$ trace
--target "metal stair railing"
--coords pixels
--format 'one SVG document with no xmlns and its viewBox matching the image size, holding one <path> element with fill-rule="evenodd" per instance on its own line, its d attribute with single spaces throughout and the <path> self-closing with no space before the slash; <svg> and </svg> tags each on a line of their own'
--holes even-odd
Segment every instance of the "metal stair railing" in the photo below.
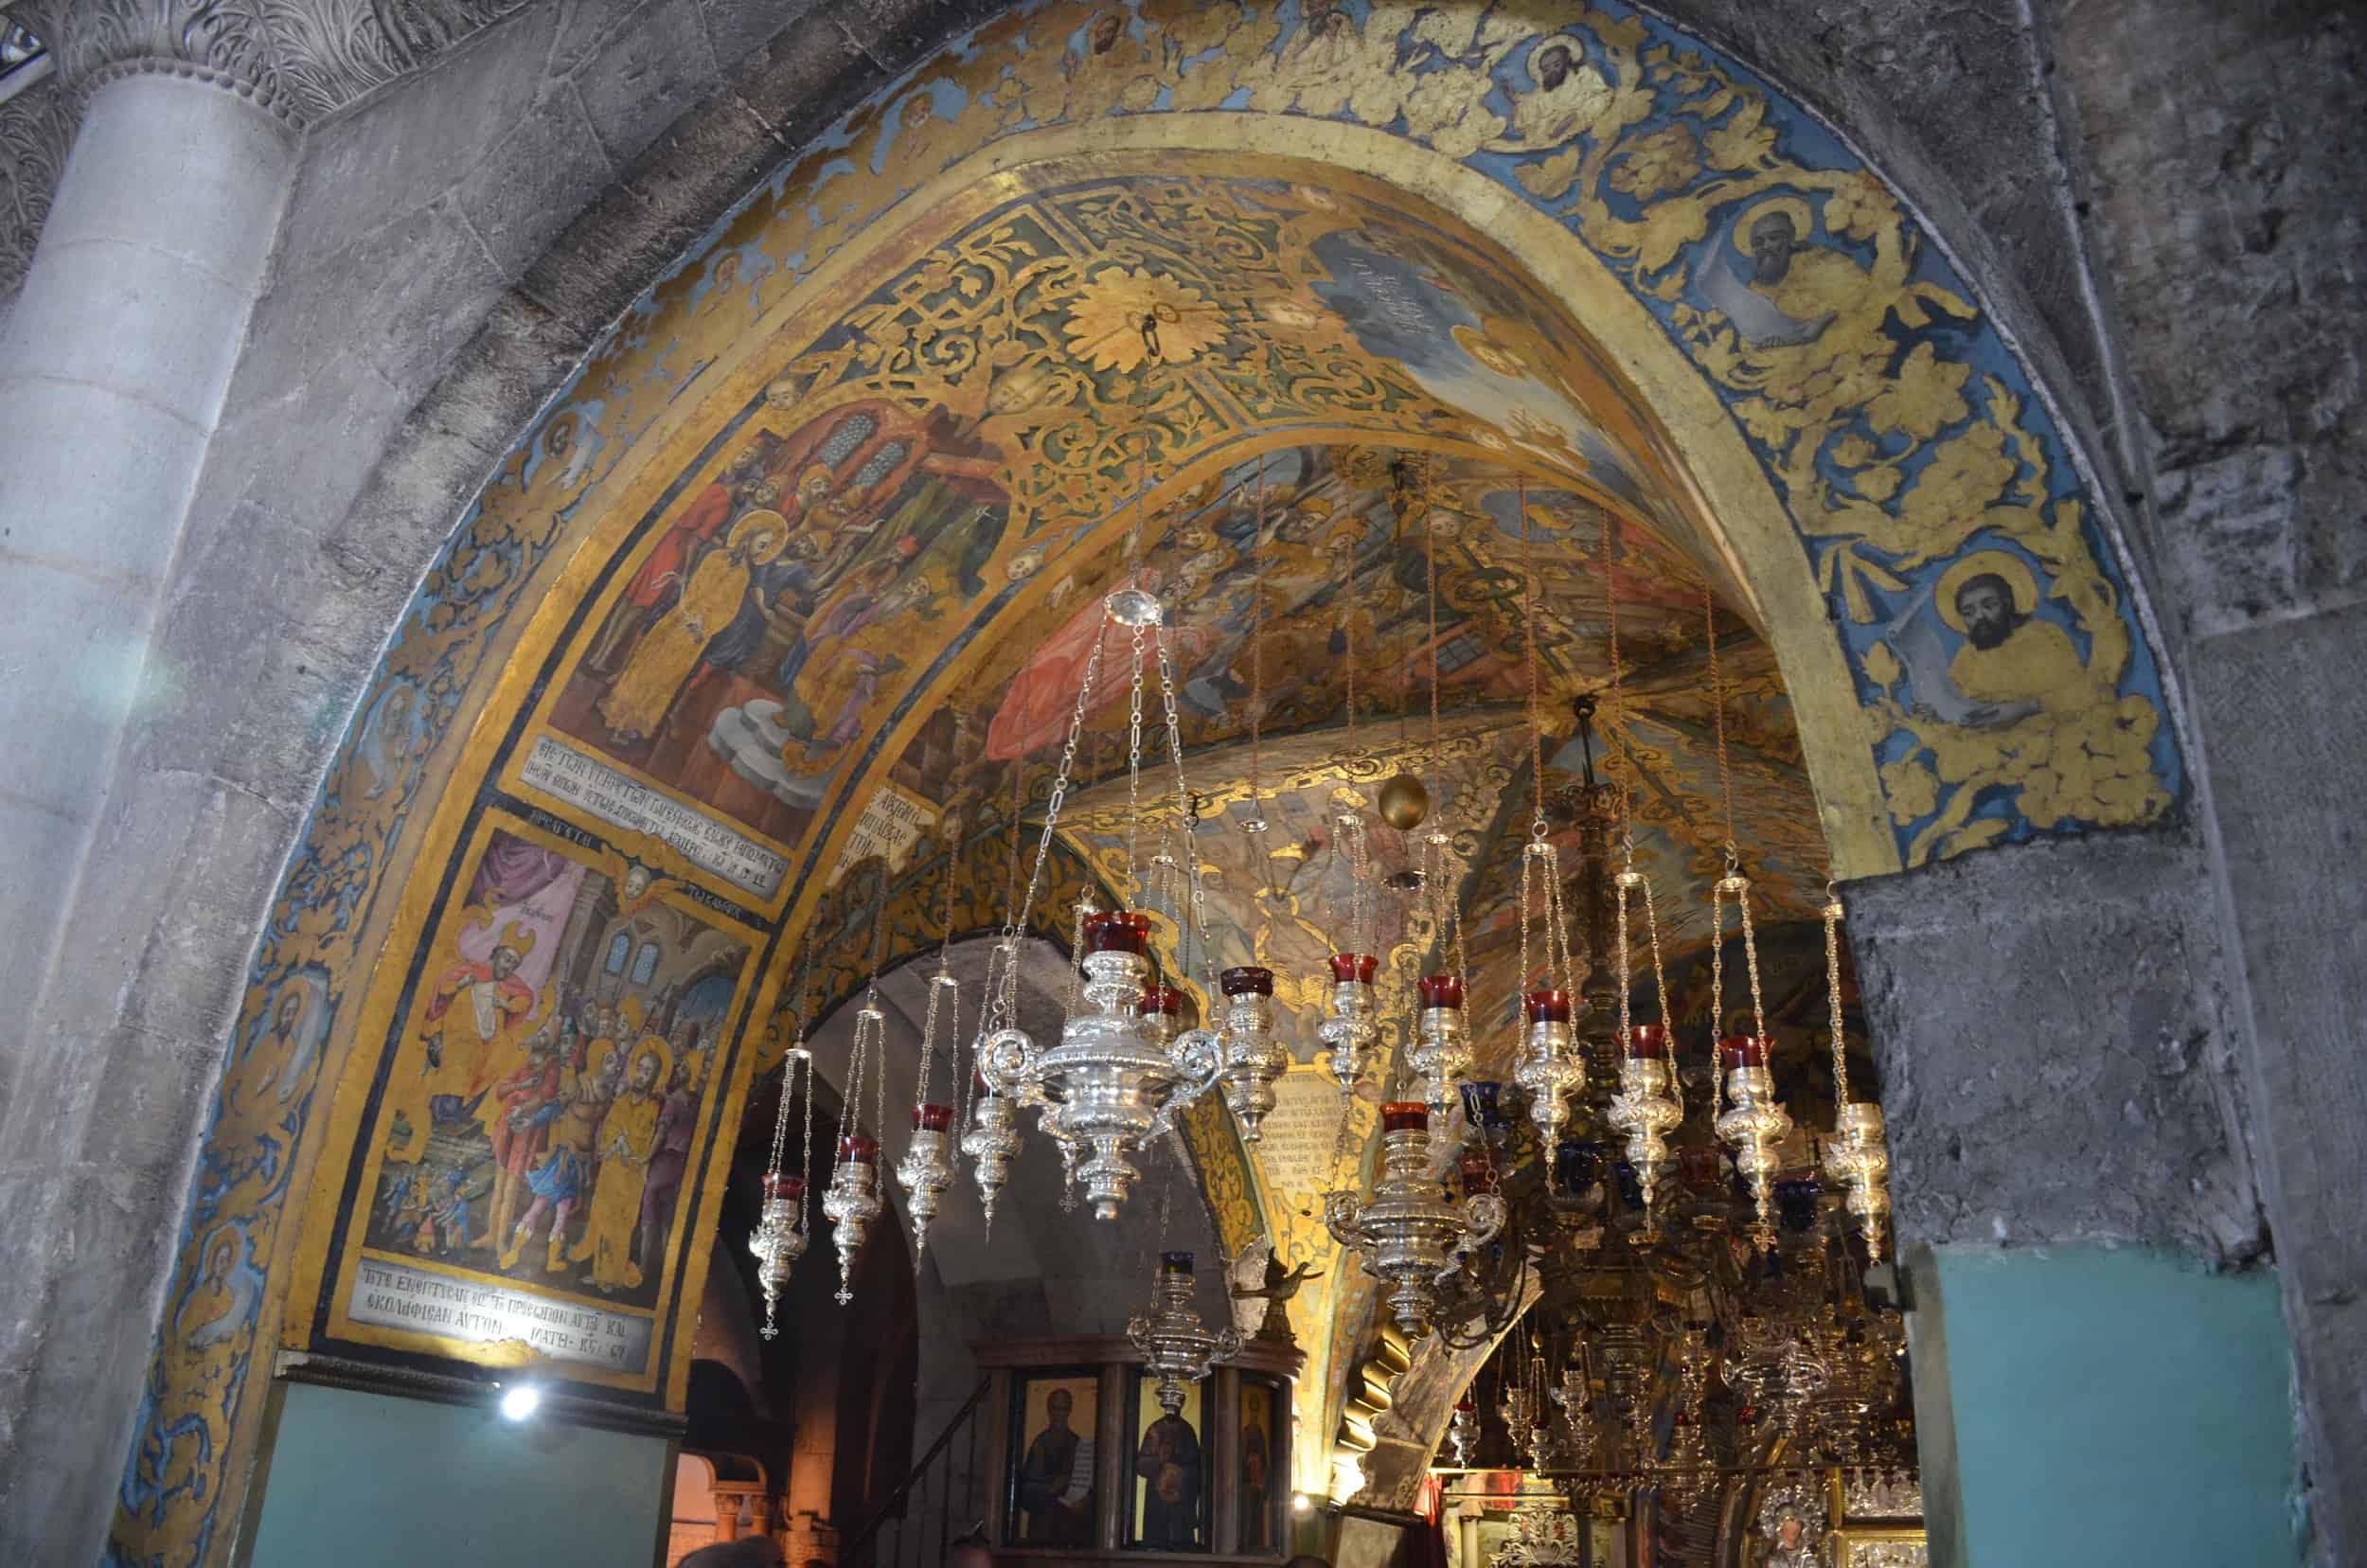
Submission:
<svg viewBox="0 0 2367 1568">
<path fill-rule="evenodd" d="M 838 1555 L 839 1568 L 932 1568 L 942 1561 L 952 1541 L 980 1524 L 986 1513 L 986 1478 L 981 1471 L 986 1428 L 980 1414 L 991 1381 L 984 1378 L 905 1478 L 888 1496 L 869 1521 L 846 1539 Z"/>
</svg>

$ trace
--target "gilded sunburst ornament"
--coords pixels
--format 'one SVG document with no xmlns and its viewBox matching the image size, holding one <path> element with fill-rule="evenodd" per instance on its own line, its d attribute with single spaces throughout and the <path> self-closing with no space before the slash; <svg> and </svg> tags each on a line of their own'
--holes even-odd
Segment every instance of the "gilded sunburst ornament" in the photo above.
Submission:
<svg viewBox="0 0 2367 1568">
<path fill-rule="evenodd" d="M 1098 273 L 1085 285 L 1064 329 L 1071 352 L 1097 370 L 1131 371 L 1147 358 L 1142 324 L 1147 315 L 1156 315 L 1161 359 L 1167 364 L 1184 364 L 1222 338 L 1225 327 L 1216 309 L 1199 292 L 1151 271 L 1112 266 Z"/>
</svg>

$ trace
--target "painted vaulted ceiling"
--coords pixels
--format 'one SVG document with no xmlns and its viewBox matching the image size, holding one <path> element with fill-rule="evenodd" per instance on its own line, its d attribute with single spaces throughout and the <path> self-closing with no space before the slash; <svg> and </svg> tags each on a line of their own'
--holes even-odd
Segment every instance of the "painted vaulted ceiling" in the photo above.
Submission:
<svg viewBox="0 0 2367 1568">
<path fill-rule="evenodd" d="M 454 1113 L 531 1067 L 532 1030 L 566 1030 L 624 1086 L 641 1070 L 700 1096 L 768 931 L 774 1022 L 756 1050 L 762 1071 L 807 1023 L 941 931 L 1001 925 L 1019 889 L 1010 831 L 1037 832 L 1063 754 L 1071 760 L 1057 874 L 1029 911 L 1033 927 L 1062 935 L 1074 902 L 1128 897 L 1130 650 L 1102 600 L 1127 581 L 1155 589 L 1170 614 L 1143 686 L 1151 806 L 1171 801 L 1162 753 L 1168 695 L 1195 793 L 1215 960 L 1275 968 L 1293 1053 L 1311 1060 L 1326 954 L 1347 942 L 1348 872 L 1335 824 L 1401 769 L 1430 781 L 1433 816 L 1468 864 L 1468 946 L 1485 1017 L 1506 1014 L 1521 980 L 1514 879 L 1543 762 L 1550 793 L 1596 765 L 1631 787 L 1639 860 L 1665 889 L 1671 957 L 1706 938 L 1701 889 L 1726 838 L 1708 674 L 1715 627 L 1737 812 L 1771 923 L 1810 909 L 1824 858 L 1792 712 L 1746 597 L 1688 497 L 1680 452 L 1573 321 L 1473 230 L 1380 183 L 1268 159 L 1054 160 L 958 190 L 739 356 L 745 397 L 654 406 L 638 433 L 585 412 L 553 423 L 519 475 L 527 494 L 609 493 L 630 462 L 637 503 L 595 525 L 511 664 L 461 773 L 474 808 L 456 850 L 464 875 L 422 932 L 418 984 L 395 1019 L 392 1087 L 361 1111 L 360 1202 L 333 1228 L 331 1332 L 409 1343 L 368 1310 L 364 1269 L 418 1251 L 404 1204 L 465 1175 L 498 1114 Z M 640 377 L 690 376 L 744 330 L 768 250 L 721 243 L 685 275 Z M 1303 1148 L 1240 1153 L 1217 1115 L 1193 1124 L 1203 1164 L 1237 1169 L 1234 1247 L 1259 1234 L 1305 1247 Z M 658 1311 L 679 1258 L 610 1259 L 595 1243 L 581 1258 L 498 1251 L 473 1265 Z M 503 945 L 525 952 L 512 978 L 520 1019 L 461 1069 L 440 1056 L 454 997 Z M 363 763 L 390 773 L 407 759 L 417 699 L 393 686 L 368 722 Z M 1394 894 L 1382 908 L 1382 945 L 1405 971 L 1424 966 L 1435 935 Z M 1407 870 L 1414 838 L 1376 828 L 1375 876 Z M 643 398 L 620 366 L 590 384 L 591 401 Z M 1575 697 L 1601 700 L 1600 736 L 1576 738 Z M 498 1233 L 531 1199 L 489 1194 Z M 667 1042 L 645 1070 L 634 1040 Z M 1614 598 L 1621 684 L 1611 692 Z"/>
</svg>

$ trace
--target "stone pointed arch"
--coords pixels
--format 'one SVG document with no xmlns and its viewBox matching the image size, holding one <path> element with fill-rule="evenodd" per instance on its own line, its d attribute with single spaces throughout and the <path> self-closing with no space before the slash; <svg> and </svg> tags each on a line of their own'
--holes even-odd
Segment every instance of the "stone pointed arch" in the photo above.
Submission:
<svg viewBox="0 0 2367 1568">
<path fill-rule="evenodd" d="M 1600 245 L 1594 264 L 1613 276 L 1630 277 L 1629 308 L 1650 315 L 1665 338 L 1700 331 L 1704 353 L 1725 356 L 1725 382 L 1697 370 L 1694 381 L 1671 383 L 1668 395 L 1699 401 L 1705 386 L 1728 415 L 1714 439 L 1753 447 L 1759 490 L 1794 503 L 1797 490 L 1829 485 L 1835 493 L 1811 538 L 1824 543 L 1821 558 L 1812 544 L 1793 546 L 1829 569 L 1830 602 L 1860 633 L 1877 622 L 1857 616 L 1851 604 L 1852 585 L 1878 600 L 1890 591 L 1871 573 L 1897 578 L 1908 599 L 1935 586 L 1957 554 L 1925 554 L 1909 573 L 1898 562 L 1919 552 L 1872 546 L 1831 565 L 1842 543 L 1897 539 L 1901 512 L 1949 442 L 1978 429 L 1978 450 L 1952 457 L 1997 479 L 1993 493 L 1979 497 L 2036 580 L 2041 567 L 2065 569 L 2073 585 L 2059 609 L 2084 669 L 2093 669 L 2096 648 L 2122 643 L 2109 703 L 2088 703 L 2079 712 L 2114 717 L 2109 743 L 2120 745 L 2146 722 L 2137 747 L 2143 764 L 2124 756 L 2122 770 L 2100 780 L 2038 780 L 2038 788 L 2070 792 L 2048 802 L 2109 800 L 2129 821 L 2158 814 L 2183 786 L 2167 728 L 2162 722 L 2159 681 L 2132 596 L 2106 544 L 2099 510 L 2082 504 L 2070 441 L 2053 427 L 2042 401 L 2002 339 L 1964 361 L 1944 361 L 1905 344 L 1880 365 L 1808 365 L 1863 379 L 1864 399 L 1833 404 L 1857 419 L 1897 419 L 1892 424 L 1755 427 L 1737 405 L 1764 393 L 1740 393 L 1734 383 L 1748 353 L 1722 342 L 1710 308 L 1688 292 L 1694 274 L 1673 283 L 1665 276 L 1678 256 L 1653 248 L 1667 239 L 1599 193 L 1613 188 L 1614 165 L 1631 169 L 1640 154 L 1584 145 L 1583 137 L 1521 166 L 1533 171 L 1523 181 L 1509 163 L 1491 199 L 1506 224 L 1570 220 L 1590 159 L 1606 218 L 1577 217 L 1581 237 Z M 572 569 L 563 556 L 589 486 L 577 481 L 597 440 L 613 440 L 600 427 L 596 383 L 577 379 L 506 460 L 482 504 L 471 508 L 451 545 L 430 569 L 380 672 L 380 682 L 414 682 L 434 703 L 432 734 L 395 799 L 364 812 L 347 811 L 343 793 L 357 775 L 356 749 L 368 739 L 360 727 L 331 768 L 258 950 L 247 1012 L 264 1005 L 289 974 L 324 971 L 331 976 L 331 1007 L 354 997 L 366 978 L 370 953 L 364 937 L 384 932 L 404 896 L 392 881 L 420 850 L 434 781 L 450 770 L 451 744 L 475 713 L 471 699 L 519 637 L 526 591 Z M 1968 744 L 1923 739 L 1902 753 L 1900 736 L 1921 737 L 1914 723 L 1881 710 L 1882 700 L 1902 708 L 1904 664 L 1883 638 L 1859 634 L 1825 643 L 1822 653 L 1804 640 L 1801 666 L 1845 678 L 1818 685 L 1830 722 L 1818 722 L 1831 755 L 1820 767 L 1835 840 L 1871 845 L 1888 835 L 1892 864 L 2030 832 L 2109 820 L 2063 811 L 2043 823 L 2003 813 L 1999 793 L 2021 798 L 2033 781 L 1998 771 L 1996 747 L 1980 738 Z M 1900 302 L 1956 321 L 1980 321 L 1979 293 L 1958 278 L 1935 247 L 1911 245 L 1912 209 L 1764 80 L 1700 47 L 1664 24 L 1616 9 L 1596 13 L 1587 23 L 1645 70 L 1654 50 L 1675 65 L 1690 60 L 1726 75 L 1739 96 L 1705 130 L 1739 135 L 1748 143 L 1768 126 L 1822 138 L 1819 155 L 1829 161 L 1798 169 L 1817 176 L 1807 195 L 1782 191 L 1806 205 L 1812 194 L 1806 231 L 1795 223 L 1794 239 L 1872 276 L 1880 267 L 1899 268 L 1884 310 L 1896 311 Z M 286 1297 L 276 1290 L 269 1318 L 257 1318 L 241 1353 L 193 1360 L 168 1331 L 151 1381 L 144 1429 L 129 1467 L 121 1528 L 125 1541 L 163 1550 L 204 1549 L 218 1506 L 219 1485 L 192 1492 L 169 1480 L 198 1446 L 210 1477 L 220 1478 L 241 1442 L 252 1435 L 253 1408 L 241 1400 L 258 1352 L 268 1347 Z M 220 1101 L 203 1179 L 205 1219 L 190 1235 L 207 1234 L 218 1212 L 257 1226 L 267 1253 L 278 1246 L 273 1236 L 288 1187 L 277 1178 L 263 1181 L 241 1140 L 255 1131 L 239 1120 L 257 1072 L 276 1077 L 284 1063 L 234 1061 Z M 1310 144 L 1331 143 L 1344 157 L 1349 143 L 1413 133 L 1406 169 L 1447 158 L 1458 139 L 1479 128 L 1468 119 L 1432 121 L 1428 99 L 1417 101 L 1411 82 L 1391 100 L 1392 114 L 1380 124 L 1348 125 L 1310 105 L 1304 93 L 1257 113 L 1285 118 Z M 1120 99 L 1096 109 L 1122 111 L 1111 124 L 1151 126 L 1171 111 L 1194 132 L 1218 124 L 1233 91 L 1279 93 L 1291 84 L 1274 72 L 1194 105 L 1176 100 L 1215 89 L 1200 77 L 1206 50 L 1227 45 L 1221 36 L 1198 52 L 1162 48 L 1148 68 L 1156 88 L 1139 107 Z M 1755 570 L 1735 572 L 1754 589 L 1753 603 L 1769 626 L 1794 636 L 1822 586 L 1805 560 L 1797 572 L 1764 579 Z M 1534 30 L 1433 41 L 1441 62 L 1421 77 L 1476 66 L 1494 50 L 1484 74 L 1512 80 L 1516 53 L 1539 45 Z M 1729 506 L 1740 493 L 1711 487 L 1696 499 L 1724 526 L 1744 530 L 1755 543 L 1729 557 L 1737 564 L 1774 548 L 1764 503 Z M 850 122 L 859 136 L 903 130 L 916 98 L 909 82 L 929 80 L 929 64 L 866 106 Z M 314 1108 L 300 1102 L 276 1153 L 293 1156 L 300 1146 L 309 1169 L 329 1153 L 323 1139 L 336 1122 L 319 1095 L 320 1126 L 307 1121 Z M 1024 7 L 973 44 L 996 44 L 1014 30 L 1041 24 L 1048 40 L 1067 39 L 1045 9 Z M 1163 30 L 1180 31 L 1179 12 L 1155 9 L 1130 15 L 1129 36 L 1147 50 Z M 185 1258 L 169 1290 L 166 1323 L 203 1283 L 204 1258 Z M 1281 60 L 1290 42 L 1279 34 L 1243 38 L 1245 62 Z M 948 65 L 944 93 L 931 85 L 932 102 L 968 94 L 986 100 L 963 63 Z M 1704 205 L 1702 232 L 1674 242 L 1679 252 L 1708 244 L 1722 208 Z M 1898 721 L 1877 736 L 1862 728 L 1869 709 Z M 1837 450 L 1855 435 L 1875 444 L 1843 462 Z M 1510 157 L 1486 149 L 1486 136 L 1456 164 Z M 1886 392 L 1895 398 L 1881 416 L 1866 411 Z M 1912 437 L 1905 451 L 1890 451 L 1881 437 Z M 357 1042 L 347 1023 L 339 1053 L 349 1055 Z M 1868 476 L 1896 471 L 1887 495 L 1875 494 L 1887 481 Z M 1014 134 L 1042 134 L 1040 125 L 1020 123 Z M 1860 869 L 1882 869 L 1886 863 L 1871 853 Z M 696 267 L 658 284 L 660 294 Z M 1959 544 L 1996 548 L 1967 534 Z M 1812 434 L 1814 450 L 1804 458 L 1800 446 Z M 1057 13 L 1081 27 L 1085 13 Z M 360 710 L 373 711 L 377 685 Z M 1949 821 L 1952 801 L 1962 800 L 1958 820 Z M 1890 220 L 1874 209 L 1893 203 Z M 1639 119 L 1639 131 L 1665 129 Z M 203 1446 L 189 1443 L 189 1434 L 205 1434 Z"/>
</svg>

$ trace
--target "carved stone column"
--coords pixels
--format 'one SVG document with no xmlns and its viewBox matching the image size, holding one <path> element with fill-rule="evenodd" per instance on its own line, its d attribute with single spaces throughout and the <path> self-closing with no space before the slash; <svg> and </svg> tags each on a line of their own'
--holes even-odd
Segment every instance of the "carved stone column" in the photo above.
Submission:
<svg viewBox="0 0 2367 1568">
<path fill-rule="evenodd" d="M 56 74 L 0 118 L 1 216 L 40 230 L 21 289 L 0 324 L 0 861 L 14 897 L 0 900 L 0 986 L 13 1002 L 0 1032 L 0 1561 L 89 1561 L 99 1556 L 153 1331 L 156 1304 L 185 1215 L 190 1140 L 179 1096 L 156 1088 L 189 1077 L 192 1052 L 220 1049 L 226 1017 L 161 1031 L 135 1011 L 146 953 L 112 916 L 118 890 L 80 885 L 119 763 L 118 743 L 135 708 L 175 702 L 169 674 L 148 668 L 151 631 L 172 588 L 187 512 L 266 272 L 306 126 L 515 0 L 18 0 L 8 11 L 51 51 Z M 20 150 L 66 146 L 53 196 Z M 72 953 L 79 987 L 107 986 L 108 1006 L 67 998 L 61 953 Z M 180 846 L 133 821 L 109 830 L 159 837 L 149 852 L 162 874 Z"/>
<path fill-rule="evenodd" d="M 20 740 L 0 750 L 0 859 L 20 895 L 0 900 L 0 988 L 26 1002 L 0 1031 L 0 1103 L 7 1105 L 0 1169 L 0 1232 L 12 1237 L 0 1275 L 0 1365 L 11 1373 L 0 1400 L 0 1560 L 93 1560 L 101 1542 L 160 1276 L 181 1212 L 178 1137 L 167 1161 L 137 1153 L 162 1131 L 100 1109 L 106 1076 L 151 1077 L 106 1040 L 53 1036 L 34 1008 L 57 959 L 126 719 L 148 693 L 142 667 L 187 509 L 271 250 L 297 150 L 295 130 L 262 102 L 256 78 L 183 60 L 116 58 L 94 48 L 60 85 L 81 117 L 22 288 L 0 336 L 0 603 L 1 731 Z M 131 8 L 94 3 L 40 22 L 45 40 L 129 27 Z M 146 1239 L 114 1271 L 91 1255 L 106 1225 L 136 1229 Z M 119 1181 L 138 1210 L 106 1215 L 101 1182 Z M 133 986 L 139 954 L 121 953 L 119 985 Z"/>
</svg>

